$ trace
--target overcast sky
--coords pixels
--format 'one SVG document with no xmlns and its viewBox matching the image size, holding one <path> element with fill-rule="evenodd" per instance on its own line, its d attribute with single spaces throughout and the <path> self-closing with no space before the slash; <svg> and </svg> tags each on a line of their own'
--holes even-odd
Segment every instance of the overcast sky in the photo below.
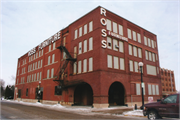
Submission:
<svg viewBox="0 0 180 120">
<path fill-rule="evenodd" d="M 0 34 L 1 38 L 0 45 L 0 78 L 4 80 L 6 84 L 14 84 L 15 82 L 12 78 L 12 76 L 16 76 L 17 65 L 17 61 L 19 57 L 20 57 L 39 44 L 65 27 L 66 27 L 71 23 L 100 5 L 106 9 L 132 22 L 153 33 L 157 35 L 158 46 L 160 62 L 160 67 L 172 70 L 174 70 L 177 90 L 180 90 L 180 39 L 179 34 L 180 13 L 179 9 L 180 5 L 180 0 L 123 0 L 90 0 L 72 1 L 74 0 L 63 2 L 66 0 L 48 0 L 50 1 L 42 0 L 1 0 L 1 30 Z"/>
</svg>

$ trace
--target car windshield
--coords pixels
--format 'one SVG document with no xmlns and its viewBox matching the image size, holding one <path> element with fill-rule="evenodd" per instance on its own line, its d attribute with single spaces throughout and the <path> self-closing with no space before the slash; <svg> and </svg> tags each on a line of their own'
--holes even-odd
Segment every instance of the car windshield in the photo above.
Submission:
<svg viewBox="0 0 180 120">
<path fill-rule="evenodd" d="M 164 102 L 169 103 L 176 103 L 177 99 L 177 95 L 170 95 L 172 96 L 168 96 L 168 97 L 164 99 Z"/>
</svg>

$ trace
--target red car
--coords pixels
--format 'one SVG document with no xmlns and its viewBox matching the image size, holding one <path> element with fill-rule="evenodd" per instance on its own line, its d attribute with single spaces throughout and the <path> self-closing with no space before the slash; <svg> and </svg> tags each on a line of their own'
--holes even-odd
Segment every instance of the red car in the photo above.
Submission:
<svg viewBox="0 0 180 120">
<path fill-rule="evenodd" d="M 179 107 L 180 100 L 179 96 L 180 98 L 180 93 L 176 93 L 178 94 L 174 94 L 170 95 L 163 99 L 158 102 L 149 103 L 144 105 L 143 113 L 145 117 L 147 114 L 148 118 L 148 119 L 152 120 L 164 117 L 177 118 L 179 118 Z"/>
</svg>

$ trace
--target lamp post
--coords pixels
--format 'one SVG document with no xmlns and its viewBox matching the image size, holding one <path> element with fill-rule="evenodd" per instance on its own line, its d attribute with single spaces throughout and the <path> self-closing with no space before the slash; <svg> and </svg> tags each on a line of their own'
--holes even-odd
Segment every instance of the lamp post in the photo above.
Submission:
<svg viewBox="0 0 180 120">
<path fill-rule="evenodd" d="M 143 80 L 142 73 L 143 62 L 139 62 L 138 66 L 139 65 L 140 66 L 141 76 L 141 85 L 142 91 L 141 89 L 142 95 L 142 107 L 144 110 L 144 92 L 143 94 L 144 90 L 143 92 L 144 86 Z"/>
<path fill-rule="evenodd" d="M 38 97 L 38 102 L 40 102 L 40 97 L 41 93 L 40 88 L 41 81 L 39 81 L 39 85 L 37 86 L 38 88 L 38 95 L 37 93 Z"/>
</svg>

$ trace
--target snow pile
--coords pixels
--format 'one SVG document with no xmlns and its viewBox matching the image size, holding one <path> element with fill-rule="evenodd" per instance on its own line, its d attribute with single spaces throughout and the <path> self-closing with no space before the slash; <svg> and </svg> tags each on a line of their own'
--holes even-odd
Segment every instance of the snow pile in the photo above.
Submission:
<svg viewBox="0 0 180 120">
<path fill-rule="evenodd" d="M 135 110 L 131 111 L 123 112 L 123 115 L 128 116 L 143 116 L 143 111 L 141 110 Z"/>
</svg>

